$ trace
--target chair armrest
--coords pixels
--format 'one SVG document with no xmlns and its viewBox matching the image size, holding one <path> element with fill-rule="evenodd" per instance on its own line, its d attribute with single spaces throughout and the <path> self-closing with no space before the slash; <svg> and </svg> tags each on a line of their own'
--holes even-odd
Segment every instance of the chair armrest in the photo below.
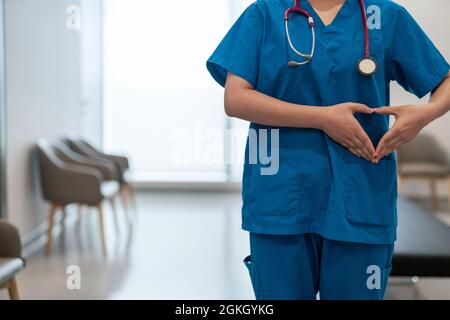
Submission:
<svg viewBox="0 0 450 320">
<path fill-rule="evenodd" d="M 5 258 L 22 258 L 21 247 L 21 242 L 19 234 L 17 228 L 12 225 L 4 220 L 0 220 L 0 257 Z"/>
<path fill-rule="evenodd" d="M 70 203 L 83 203 L 95 205 L 102 200 L 101 183 L 103 181 L 103 177 L 100 171 L 94 168 L 69 163 L 65 163 L 56 167 L 52 171 L 48 173 L 47 180 L 48 185 L 44 188 L 49 194 L 47 198 L 50 200 L 62 205 Z"/>
</svg>

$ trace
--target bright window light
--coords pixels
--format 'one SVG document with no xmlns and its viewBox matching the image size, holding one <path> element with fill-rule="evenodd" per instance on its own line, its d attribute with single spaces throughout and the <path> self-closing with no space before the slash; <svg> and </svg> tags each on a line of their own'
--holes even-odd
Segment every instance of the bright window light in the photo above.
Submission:
<svg viewBox="0 0 450 320">
<path fill-rule="evenodd" d="M 206 60 L 223 37 L 237 16 L 250 1 L 219 1 L 203 0 L 187 1 L 109 0 L 105 2 L 104 48 L 105 118 L 104 124 L 105 149 L 126 151 L 131 159 L 135 171 L 145 174 L 146 179 L 173 180 L 174 176 L 191 180 L 225 180 L 228 171 L 224 158 L 226 125 L 230 125 L 223 111 L 223 90 L 211 78 L 205 67 Z"/>
</svg>

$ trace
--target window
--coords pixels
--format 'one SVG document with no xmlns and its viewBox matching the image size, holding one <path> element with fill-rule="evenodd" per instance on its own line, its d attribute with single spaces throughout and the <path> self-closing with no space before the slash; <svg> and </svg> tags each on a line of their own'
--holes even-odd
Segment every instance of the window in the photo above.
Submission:
<svg viewBox="0 0 450 320">
<path fill-rule="evenodd" d="M 151 180 L 224 181 L 229 179 L 232 172 L 239 174 L 241 165 L 227 165 L 224 157 L 229 148 L 226 127 L 247 127 L 241 122 L 227 119 L 223 111 L 223 90 L 211 78 L 205 67 L 206 60 L 226 33 L 237 16 L 250 1 L 174 0 L 170 1 L 126 0 L 108 0 L 105 4 L 104 50 L 105 82 L 104 139 L 105 149 L 125 151 L 130 156 L 137 179 Z M 245 138 L 241 137 L 238 144 L 241 149 Z"/>
</svg>

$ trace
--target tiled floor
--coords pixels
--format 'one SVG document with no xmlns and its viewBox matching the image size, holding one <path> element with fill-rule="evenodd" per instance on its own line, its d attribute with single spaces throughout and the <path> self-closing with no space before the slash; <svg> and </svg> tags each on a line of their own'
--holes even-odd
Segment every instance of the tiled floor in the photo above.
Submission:
<svg viewBox="0 0 450 320">
<path fill-rule="evenodd" d="M 252 299 L 253 295 L 247 272 L 241 261 L 248 252 L 247 234 L 240 229 L 240 194 L 231 192 L 142 192 L 138 196 L 139 214 L 135 216 L 133 227 L 128 230 L 123 212 L 120 210 L 120 232 L 116 233 L 110 211 L 106 212 L 108 252 L 107 258 L 102 257 L 99 242 L 96 216 L 93 212 L 84 212 L 81 223 L 77 222 L 76 215 L 69 217 L 65 232 L 56 240 L 51 257 L 45 257 L 40 250 L 28 259 L 27 267 L 18 277 L 20 288 L 24 299 Z M 387 295 L 388 299 L 399 299 L 418 298 L 429 299 L 450 298 L 450 280 L 421 280 L 414 287 L 403 279 L 392 279 Z M 66 285 L 67 277 L 66 271 L 69 265 L 78 265 L 81 269 L 81 290 L 69 290 Z M 0 299 L 6 298 L 5 292 L 0 292 Z"/>
</svg>

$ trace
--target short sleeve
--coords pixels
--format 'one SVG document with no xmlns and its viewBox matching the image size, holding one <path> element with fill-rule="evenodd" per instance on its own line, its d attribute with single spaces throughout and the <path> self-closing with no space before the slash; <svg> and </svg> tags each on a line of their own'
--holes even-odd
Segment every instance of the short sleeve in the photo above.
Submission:
<svg viewBox="0 0 450 320">
<path fill-rule="evenodd" d="M 395 80 L 406 90 L 421 98 L 435 89 L 449 72 L 449 65 L 445 59 L 418 24 L 405 8 L 401 6 L 394 35 L 392 45 L 391 80 Z"/>
<path fill-rule="evenodd" d="M 207 62 L 207 68 L 212 76 L 221 86 L 225 85 L 227 74 L 230 72 L 246 80 L 255 88 L 257 82 L 259 61 L 264 23 L 262 14 L 257 2 L 249 6 L 234 24 Z"/>
</svg>

